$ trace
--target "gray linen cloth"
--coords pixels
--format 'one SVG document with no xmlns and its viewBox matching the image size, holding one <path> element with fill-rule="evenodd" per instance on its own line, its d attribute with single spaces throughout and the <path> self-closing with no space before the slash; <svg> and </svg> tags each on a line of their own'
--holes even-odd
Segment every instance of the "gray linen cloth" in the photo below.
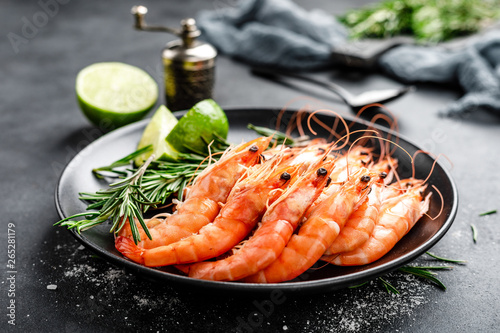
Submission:
<svg viewBox="0 0 500 333">
<path fill-rule="evenodd" d="M 203 33 L 203 38 L 215 46 L 220 52 L 253 65 L 271 66 L 294 70 L 302 70 L 332 67 L 330 54 L 333 48 L 348 43 L 346 28 L 331 15 L 320 9 L 307 11 L 289 0 L 240 0 L 224 7 L 213 10 L 200 12 L 197 18 L 197 23 Z M 449 50 L 440 46 L 402 45 L 387 52 L 378 60 L 382 71 L 404 82 L 410 83 L 423 82 L 431 82 L 447 84 L 458 84 L 464 89 L 464 95 L 445 109 L 442 113 L 452 115 L 482 109 L 490 110 L 500 115 L 500 31 L 496 30 L 486 34 L 457 50 Z"/>
</svg>

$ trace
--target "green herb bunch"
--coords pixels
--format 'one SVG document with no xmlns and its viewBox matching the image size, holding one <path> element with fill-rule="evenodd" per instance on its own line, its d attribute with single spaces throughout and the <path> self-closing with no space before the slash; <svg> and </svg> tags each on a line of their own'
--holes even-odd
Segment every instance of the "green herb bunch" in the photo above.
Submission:
<svg viewBox="0 0 500 333">
<path fill-rule="evenodd" d="M 500 18 L 500 0 L 387 0 L 377 4 L 350 11 L 338 19 L 350 28 L 351 38 L 384 38 L 402 34 L 414 36 L 417 40 L 431 42 L 439 42 L 476 32 L 496 19 Z"/>
<path fill-rule="evenodd" d="M 209 145 L 211 155 L 198 152 L 187 153 L 179 153 L 178 159 L 174 162 L 155 160 L 153 154 L 141 167 L 135 167 L 132 162 L 139 156 L 151 150 L 153 146 L 148 146 L 138 150 L 108 165 L 91 170 L 96 178 L 108 180 L 118 180 L 110 183 L 108 188 L 93 193 L 79 192 L 79 199 L 87 203 L 87 211 L 73 215 L 57 222 L 56 225 L 61 225 L 80 232 L 107 221 L 111 222 L 110 232 L 117 233 L 122 229 L 127 220 L 137 219 L 148 237 L 152 238 L 142 215 L 150 209 L 156 209 L 164 206 L 175 196 L 182 202 L 185 188 L 191 182 L 207 167 L 218 160 L 223 152 L 229 147 L 229 143 L 222 138 L 218 137 Z M 273 141 L 269 144 L 283 143 L 294 146 L 294 140 L 281 133 L 249 124 L 250 129 L 261 135 L 273 135 Z M 139 231 L 136 223 L 130 223 L 133 238 L 136 244 L 141 240 Z"/>
</svg>

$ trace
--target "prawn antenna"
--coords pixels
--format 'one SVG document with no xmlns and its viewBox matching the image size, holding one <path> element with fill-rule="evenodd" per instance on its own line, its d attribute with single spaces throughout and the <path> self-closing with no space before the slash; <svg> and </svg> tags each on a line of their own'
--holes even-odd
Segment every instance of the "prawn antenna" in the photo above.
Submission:
<svg viewBox="0 0 500 333">
<path fill-rule="evenodd" d="M 276 130 L 278 130 L 279 132 L 282 123 L 282 119 L 284 115 L 289 107 L 291 105 L 298 101 L 308 101 L 316 105 L 326 108 L 328 107 L 327 105 L 319 100 L 312 97 L 303 95 L 304 96 L 298 96 L 288 101 L 279 112 L 277 116 L 276 126 Z"/>
<path fill-rule="evenodd" d="M 350 146 L 346 154 L 346 165 L 347 177 L 348 179 L 350 174 L 349 167 L 349 155 L 353 146 L 354 146 L 356 142 L 361 140 L 365 138 L 377 138 L 382 139 L 381 137 L 377 136 L 370 136 L 364 135 L 354 141 Z M 372 132 L 376 134 L 380 134 L 377 130 L 367 129 L 364 130 L 357 130 L 350 133 L 346 134 L 343 138 L 351 134 L 360 133 Z M 339 141 L 343 139 L 338 139 L 340 140 Z"/>
<path fill-rule="evenodd" d="M 374 124 L 377 120 L 381 119 L 388 123 L 390 129 L 394 132 L 399 133 L 399 126 L 397 118 L 391 110 L 384 105 L 379 103 L 373 103 L 365 106 L 359 110 L 356 116 L 355 120 L 360 118 L 361 114 L 368 109 L 372 107 L 378 107 L 384 110 L 386 114 L 382 113 L 377 114 L 369 121 Z M 390 139 L 392 138 L 392 133 L 389 132 L 387 138 Z M 398 142 L 400 138 L 396 137 L 396 142 Z M 388 153 L 392 154 L 393 152 Z"/>
<path fill-rule="evenodd" d="M 446 155 L 442 154 L 436 155 L 426 151 L 421 150 L 417 150 L 413 155 L 414 159 L 415 159 L 417 155 L 422 153 L 430 156 L 434 158 L 434 160 L 431 169 L 428 174 L 424 181 L 424 183 L 426 183 L 430 177 L 432 173 L 439 158 L 443 157 L 453 166 L 452 162 L 451 161 Z M 412 176 L 415 177 L 415 166 L 412 162 Z"/>
<path fill-rule="evenodd" d="M 410 158 L 410 159 L 413 164 L 413 158 L 411 154 L 405 149 L 400 145 L 393 141 L 379 136 L 372 136 L 368 135 L 359 138 L 354 141 L 353 144 L 354 146 L 354 143 L 364 138 L 373 138 L 385 141 L 390 143 L 396 146 L 406 153 Z"/>
<path fill-rule="evenodd" d="M 305 134 L 304 130 L 302 126 L 302 120 L 304 116 L 310 109 L 308 105 L 306 105 L 306 106 L 298 110 L 295 117 L 296 127 L 299 133 L 299 136 L 303 137 Z"/>
<path fill-rule="evenodd" d="M 307 120 L 307 124 L 309 129 L 313 135 L 317 135 L 317 132 L 312 128 L 311 124 L 311 120 L 314 115 L 319 112 L 324 112 L 331 113 L 337 116 L 336 121 L 340 120 L 343 124 L 346 130 L 347 141 L 348 141 L 349 135 L 349 127 L 346 122 L 340 114 L 332 110 L 326 109 L 319 109 L 309 114 Z M 321 126 L 330 132 L 331 134 L 335 132 L 335 130 L 334 129 L 327 126 L 323 127 L 324 123 L 317 123 Z M 315 122 L 317 118 L 315 116 Z"/>
<path fill-rule="evenodd" d="M 337 128 L 340 121 L 340 118 L 336 117 L 335 118 L 333 125 L 330 127 L 322 121 L 315 115 L 311 117 L 315 122 L 317 124 L 329 132 L 330 134 L 327 140 L 327 141 L 331 141 L 334 137 L 338 139 L 339 138 L 342 136 L 340 134 L 336 132 L 336 128 Z"/>
<path fill-rule="evenodd" d="M 442 213 L 444 208 L 444 199 L 441 192 L 438 190 L 436 186 L 432 185 L 431 185 L 432 187 L 438 194 L 440 198 L 441 202 L 441 206 L 440 210 L 436 216 L 434 217 L 432 217 L 426 213 L 425 215 L 430 219 L 433 221 L 439 217 Z"/>
</svg>

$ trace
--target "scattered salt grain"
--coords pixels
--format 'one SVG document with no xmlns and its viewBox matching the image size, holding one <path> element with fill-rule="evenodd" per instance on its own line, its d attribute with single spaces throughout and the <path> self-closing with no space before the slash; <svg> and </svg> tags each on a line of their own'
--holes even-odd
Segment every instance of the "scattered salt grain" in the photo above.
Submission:
<svg viewBox="0 0 500 333">
<path fill-rule="evenodd" d="M 55 290 L 57 289 L 57 285 L 53 284 L 49 284 L 48 286 L 47 284 L 47 289 L 50 290 Z"/>
</svg>

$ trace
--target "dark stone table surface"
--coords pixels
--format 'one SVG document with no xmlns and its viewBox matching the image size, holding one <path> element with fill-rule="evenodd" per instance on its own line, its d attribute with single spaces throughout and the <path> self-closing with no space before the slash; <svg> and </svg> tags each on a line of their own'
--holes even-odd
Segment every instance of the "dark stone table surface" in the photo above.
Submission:
<svg viewBox="0 0 500 333">
<path fill-rule="evenodd" d="M 270 303 L 267 295 L 204 294 L 166 283 L 151 282 L 95 257 L 64 229 L 51 226 L 59 219 L 54 202 L 54 191 L 63 168 L 77 153 L 100 135 L 84 117 L 78 107 L 74 92 L 75 77 L 80 69 L 95 62 L 119 61 L 142 67 L 161 83 L 160 50 L 173 36 L 134 31 L 129 11 L 134 1 L 93 1 L 57 0 L 26 1 L 2 0 L 0 63 L 1 82 L 0 117 L 0 212 L 0 259 L 2 270 L 0 289 L 0 331 L 43 332 L 264 332 L 498 332 L 500 223 L 499 214 L 480 217 L 479 213 L 500 208 L 500 178 L 499 165 L 500 119 L 478 110 L 467 117 L 453 119 L 438 117 L 439 110 L 462 95 L 458 88 L 418 83 L 417 91 L 387 105 L 399 119 L 401 133 L 432 153 L 446 155 L 450 171 L 458 186 L 460 202 L 457 216 L 448 233 L 431 249 L 434 254 L 468 261 L 448 271 L 439 271 L 438 276 L 448 288 L 444 291 L 425 281 L 393 272 L 384 278 L 400 290 L 400 295 L 389 294 L 377 280 L 359 288 L 309 295 L 284 294 L 280 302 Z M 337 98 L 310 85 L 299 91 L 252 76 L 244 64 L 220 55 L 217 65 L 217 80 L 214 98 L 222 107 L 282 107 L 298 96 L 309 95 L 346 115 L 349 111 Z M 233 0 L 143 2 L 150 10 L 148 21 L 176 26 L 181 18 L 195 15 L 200 9 L 212 9 L 235 5 Z M 314 75 L 333 80 L 355 93 L 377 87 L 395 87 L 401 84 L 378 73 L 363 73 L 332 69 Z M 334 14 L 362 5 L 365 1 L 296 1 L 307 9 L 320 7 Z M 8 244 L 15 230 L 15 267 L 8 267 Z M 420 264 L 437 264 L 425 255 L 416 261 Z M 471 224 L 477 227 L 477 243 L 473 242 Z M 299 100 L 290 107 L 301 107 L 305 100 Z M 14 44 L 8 35 L 19 37 Z M 30 30 L 27 22 L 38 24 Z"/>
</svg>

